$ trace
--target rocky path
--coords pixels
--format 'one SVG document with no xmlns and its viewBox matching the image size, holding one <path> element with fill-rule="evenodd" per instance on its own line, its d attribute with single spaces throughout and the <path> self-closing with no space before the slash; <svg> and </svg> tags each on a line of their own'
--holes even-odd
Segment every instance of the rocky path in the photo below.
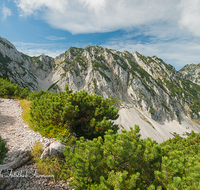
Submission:
<svg viewBox="0 0 200 190">
<path fill-rule="evenodd" d="M 31 130 L 23 121 L 21 117 L 22 110 L 19 104 L 21 102 L 16 100 L 8 99 L 4 99 L 0 98 L 0 135 L 5 142 L 6 140 L 9 151 L 2 165 L 0 165 L 0 190 L 15 190 L 47 190 L 51 190 L 70 189 L 67 185 L 62 182 L 53 182 L 49 180 L 50 176 L 43 176 L 37 173 L 36 167 L 34 163 L 32 163 L 29 152 L 32 148 L 35 142 L 40 142 L 46 147 L 55 140 L 43 137 L 38 133 Z"/>
</svg>

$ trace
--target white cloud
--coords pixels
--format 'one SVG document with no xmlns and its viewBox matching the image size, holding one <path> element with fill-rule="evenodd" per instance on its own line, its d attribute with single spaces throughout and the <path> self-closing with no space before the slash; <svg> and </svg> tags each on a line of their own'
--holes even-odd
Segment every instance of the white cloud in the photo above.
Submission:
<svg viewBox="0 0 200 190">
<path fill-rule="evenodd" d="M 37 56 L 42 54 L 42 53 L 49 56 L 54 57 L 55 57 L 62 53 L 66 51 L 65 49 L 58 44 L 54 43 L 48 44 L 42 44 L 32 43 L 16 42 L 11 42 L 14 44 L 18 51 L 19 51 L 30 56 Z"/>
<path fill-rule="evenodd" d="M 200 1 L 198 0 L 192 0 L 190 1 L 186 0 L 182 0 L 179 6 L 179 8 L 181 12 L 181 18 L 179 22 L 181 26 L 182 26 L 190 30 L 194 35 L 199 36 L 200 36 L 200 5 Z"/>
<path fill-rule="evenodd" d="M 20 16 L 28 16 L 37 13 L 37 11 L 43 10 L 44 11 L 43 13 L 45 14 L 45 10 L 48 11 L 53 10 L 58 13 L 62 13 L 65 9 L 68 3 L 67 2 L 69 1 L 61 0 L 27 0 L 14 0 L 21 12 L 20 11 Z"/>
<path fill-rule="evenodd" d="M 84 6 L 87 6 L 91 9 L 96 11 L 97 12 L 101 10 L 102 8 L 106 8 L 105 7 L 106 0 L 94 0 L 96 1 L 92 0 L 79 0 L 80 2 L 84 4 Z"/>
<path fill-rule="evenodd" d="M 63 37 L 60 37 L 52 36 L 48 36 L 44 38 L 54 41 L 59 40 L 63 40 L 67 38 Z"/>
<path fill-rule="evenodd" d="M 145 43 L 141 43 L 135 40 L 131 40 L 130 38 L 123 37 L 121 38 L 112 39 L 105 44 L 101 44 L 101 46 L 117 50 L 122 52 L 125 50 L 129 51 L 131 53 L 135 51 L 137 51 L 142 54 L 146 56 L 151 56 L 155 55 L 160 58 L 164 60 L 167 64 L 171 64 L 172 65 L 178 70 L 184 66 L 184 65 L 193 63 L 195 64 L 200 63 L 200 40 L 196 41 L 196 39 L 190 39 L 190 41 L 182 40 L 178 39 L 173 41 L 160 41 L 155 43 L 153 42 Z"/>
<path fill-rule="evenodd" d="M 41 18 L 45 20 L 53 27 L 69 31 L 72 33 L 83 33 L 102 32 L 113 31 L 119 29 L 126 29 L 143 25 L 151 25 L 161 21 L 164 22 L 172 21 L 178 17 L 176 16 L 177 10 L 177 4 L 172 0 L 165 1 L 155 0 L 89 0 L 76 0 L 72 1 L 66 0 L 15 0 L 15 1 L 20 11 L 21 16 L 28 16 L 34 14 L 39 14 Z M 180 3 L 180 0 L 175 1 Z"/>
<path fill-rule="evenodd" d="M 161 58 L 167 63 L 174 65 L 178 69 L 188 63 L 200 63 L 200 23 L 200 0 L 168 0 L 164 1 L 158 0 L 15 0 L 20 12 L 21 16 L 26 17 L 33 15 L 44 20 L 53 27 L 59 29 L 66 30 L 74 34 L 86 33 L 105 32 L 113 31 L 123 29 L 127 31 L 127 35 L 115 39 L 111 39 L 102 46 L 122 51 L 125 49 L 131 52 L 136 50 L 142 54 L 151 56 L 156 55 Z M 52 51 L 50 51 L 45 46 L 39 47 L 30 47 L 23 52 L 30 54 L 32 53 L 37 54 L 45 53 L 55 56 L 62 52 L 64 52 L 67 48 L 57 46 L 58 51 L 51 45 Z M 50 36 L 46 39 L 55 40 L 62 40 L 54 36 Z M 69 44 L 68 47 L 72 46 L 83 47 L 83 44 Z M 146 37 L 147 39 L 146 44 L 144 42 Z M 140 40 L 139 36 L 142 36 L 141 41 Z"/>
<path fill-rule="evenodd" d="M 65 52 L 68 48 L 72 46 L 75 47 L 81 47 L 83 48 L 89 44 L 83 44 L 75 43 L 71 44 L 63 43 L 64 44 L 58 43 L 42 44 L 32 43 L 16 42 L 12 42 L 15 46 L 17 50 L 21 52 L 30 56 L 37 56 L 42 54 L 42 53 L 49 56 L 54 57 L 55 57 Z"/>
<path fill-rule="evenodd" d="M 200 19 L 200 0 L 194 0 L 190 1 L 186 0 L 169 0 L 165 1 L 155 0 L 83 0 L 33 0 L 14 0 L 19 9 L 21 16 L 27 16 L 34 15 L 44 20 L 52 26 L 52 27 L 69 31 L 74 34 L 81 33 L 86 33 L 103 32 L 114 31 L 120 29 L 131 29 L 143 26 L 149 26 L 150 29 L 155 26 L 158 28 L 157 33 L 159 33 L 164 24 L 170 28 L 172 23 L 178 28 L 180 26 L 185 27 L 196 36 L 200 36 L 200 27 L 199 23 Z M 11 13 L 7 10 L 6 16 Z"/>
<path fill-rule="evenodd" d="M 3 5 L 2 12 L 3 16 L 3 20 L 5 20 L 7 17 L 12 15 L 12 13 L 10 9 L 6 7 L 4 6 L 6 5 Z"/>
</svg>

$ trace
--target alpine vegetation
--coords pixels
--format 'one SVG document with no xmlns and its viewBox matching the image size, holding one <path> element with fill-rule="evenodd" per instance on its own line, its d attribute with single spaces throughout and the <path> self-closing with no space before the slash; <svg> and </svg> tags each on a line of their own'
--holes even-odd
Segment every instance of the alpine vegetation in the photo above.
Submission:
<svg viewBox="0 0 200 190">
<path fill-rule="evenodd" d="M 45 136 L 56 138 L 65 144 L 64 152 L 64 158 L 59 156 L 53 159 L 46 158 L 41 161 L 40 156 L 42 152 L 42 148 L 38 143 L 33 150 L 32 154 L 41 174 L 50 175 L 55 175 L 54 180 L 63 180 L 69 183 L 69 186 L 74 189 L 103 189 L 108 190 L 113 189 L 140 189 L 153 190 L 158 189 L 162 190 L 173 189 L 194 189 L 196 190 L 200 188 L 200 133 L 191 132 L 186 139 L 178 135 L 160 144 L 150 138 L 142 139 L 139 126 L 135 125 L 134 130 L 131 126 L 129 131 L 122 129 L 120 133 L 117 132 L 118 126 L 108 119 L 115 120 L 119 117 L 118 112 L 120 110 L 114 108 L 114 105 L 119 106 L 120 102 L 115 99 L 102 98 L 102 96 L 88 94 L 85 90 L 73 93 L 69 89 L 67 85 L 64 91 L 58 93 L 45 91 L 32 92 L 28 91 L 26 98 L 31 99 L 30 112 L 29 110 L 31 127 Z M 6 80 L 2 79 L 1 92 L 0 96 L 5 96 L 3 88 L 7 89 L 6 83 L 10 86 L 8 95 L 12 95 L 19 86 L 11 83 Z M 5 146 L 5 142 L 0 138 L 0 162 L 2 162 L 8 150 Z M 19 94 L 25 90 L 23 88 L 19 88 Z"/>
</svg>

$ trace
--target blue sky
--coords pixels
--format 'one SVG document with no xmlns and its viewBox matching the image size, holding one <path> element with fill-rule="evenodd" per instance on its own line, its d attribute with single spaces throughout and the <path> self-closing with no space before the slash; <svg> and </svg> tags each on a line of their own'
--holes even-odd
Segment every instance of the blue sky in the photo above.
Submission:
<svg viewBox="0 0 200 190">
<path fill-rule="evenodd" d="M 200 63 L 200 0 L 167 0 L 163 1 L 159 0 L 1 0 L 0 5 L 0 36 L 8 40 L 15 45 L 18 50 L 31 56 L 39 55 L 43 53 L 53 57 L 65 52 L 70 46 L 83 48 L 88 45 L 97 45 L 121 51 L 125 50 L 131 52 L 137 51 L 146 56 L 151 56 L 155 55 L 164 60 L 167 64 L 171 64 L 178 70 L 187 64 L 196 63 Z"/>
</svg>

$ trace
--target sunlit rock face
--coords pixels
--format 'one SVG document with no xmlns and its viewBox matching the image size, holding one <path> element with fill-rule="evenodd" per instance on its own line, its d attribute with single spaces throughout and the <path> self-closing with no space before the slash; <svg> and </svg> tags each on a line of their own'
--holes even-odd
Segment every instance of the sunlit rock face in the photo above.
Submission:
<svg viewBox="0 0 200 190">
<path fill-rule="evenodd" d="M 185 65 L 182 69 L 181 68 L 179 72 L 182 77 L 183 78 L 187 80 L 193 81 L 192 82 L 197 84 L 200 85 L 200 63 L 198 64 L 191 64 Z"/>
<path fill-rule="evenodd" d="M 36 90 L 36 91 L 40 89 L 40 82 L 46 78 L 51 73 L 53 69 L 52 67 L 54 63 L 54 59 L 50 57 L 43 55 L 36 57 L 31 57 L 24 54 L 16 50 L 16 48 L 8 41 L 7 40 L 0 37 L 0 77 L 7 78 L 12 81 L 17 83 L 24 87 L 25 87 L 31 90 Z"/>
<path fill-rule="evenodd" d="M 197 79 L 185 77 L 189 72 L 196 77 L 198 73 L 194 73 L 185 69 L 187 71 L 176 71 L 174 67 L 165 63 L 156 56 L 150 57 L 146 57 L 136 52 L 130 53 L 126 51 L 122 52 L 96 46 L 88 46 L 84 49 L 80 48 L 71 47 L 64 53 L 52 58 L 43 54 L 37 57 L 30 57 L 18 51 L 11 43 L 0 37 L 0 77 L 6 78 L 21 85 L 31 90 L 37 91 L 41 89 L 57 92 L 65 89 L 66 83 L 73 92 L 85 89 L 88 93 L 101 95 L 104 98 L 117 97 L 115 98 L 120 99 L 123 105 L 118 107 L 120 115 L 117 122 L 129 130 L 128 124 L 134 127 L 135 124 L 140 124 L 142 137 L 150 137 L 161 142 L 169 137 L 173 137 L 172 133 L 177 133 L 181 134 L 192 130 L 199 131 L 198 124 L 192 121 L 191 117 L 197 120 L 199 119 L 199 110 L 195 103 L 200 98 L 200 87 L 192 82 Z M 185 79 L 191 80 L 191 82 Z"/>
</svg>

